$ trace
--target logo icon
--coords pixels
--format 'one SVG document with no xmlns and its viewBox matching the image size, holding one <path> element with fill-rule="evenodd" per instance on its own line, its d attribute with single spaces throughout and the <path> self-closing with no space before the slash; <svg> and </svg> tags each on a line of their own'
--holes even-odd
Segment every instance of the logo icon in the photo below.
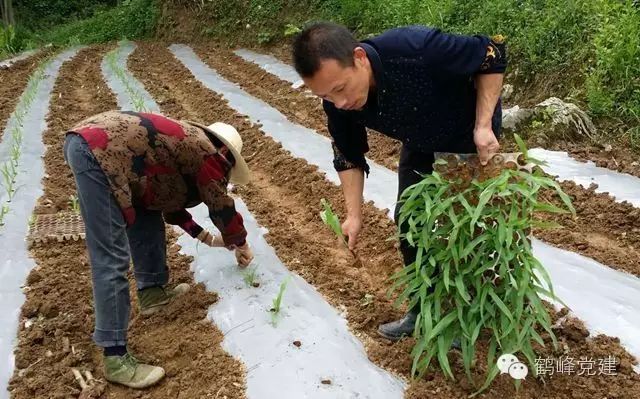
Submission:
<svg viewBox="0 0 640 399">
<path fill-rule="evenodd" d="M 513 378 L 519 380 L 523 380 L 528 374 L 528 367 L 524 363 L 520 362 L 516 356 L 512 354 L 504 354 L 499 357 L 497 362 L 497 366 L 501 374 L 509 374 Z"/>
</svg>

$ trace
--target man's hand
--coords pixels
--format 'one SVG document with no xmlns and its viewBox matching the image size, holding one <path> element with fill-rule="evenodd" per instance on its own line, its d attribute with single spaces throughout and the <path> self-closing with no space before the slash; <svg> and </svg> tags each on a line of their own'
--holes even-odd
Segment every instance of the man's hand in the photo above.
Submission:
<svg viewBox="0 0 640 399">
<path fill-rule="evenodd" d="M 239 266 L 243 268 L 247 267 L 250 264 L 254 257 L 252 252 L 247 242 L 242 246 L 235 248 L 235 255 Z"/>
<path fill-rule="evenodd" d="M 479 159 L 482 165 L 486 165 L 493 155 L 498 152 L 500 146 L 498 141 L 495 135 L 490 127 L 484 128 L 476 128 L 474 132 L 474 141 L 477 148 Z"/>
<path fill-rule="evenodd" d="M 362 223 L 361 219 L 356 217 L 348 216 L 341 226 L 343 233 L 347 238 L 348 246 L 351 251 L 354 251 L 357 242 L 358 236 L 360 232 L 362 227 Z"/>
</svg>

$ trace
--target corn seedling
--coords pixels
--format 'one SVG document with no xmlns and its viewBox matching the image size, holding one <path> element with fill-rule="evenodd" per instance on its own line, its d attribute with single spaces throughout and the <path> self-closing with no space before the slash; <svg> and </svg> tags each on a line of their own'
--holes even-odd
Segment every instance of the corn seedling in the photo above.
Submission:
<svg viewBox="0 0 640 399">
<path fill-rule="evenodd" d="M 481 336 L 488 338 L 487 375 L 485 382 L 476 394 L 487 388 L 499 372 L 495 363 L 498 348 L 503 353 L 523 353 L 530 365 L 529 370 L 535 370 L 535 356 L 531 342 L 546 345 L 537 330 L 542 329 L 548 333 L 556 347 L 556 338 L 551 328 L 551 319 L 541 300 L 541 295 L 560 301 L 555 295 L 547 271 L 533 255 L 529 236 L 536 212 L 575 212 L 570 200 L 555 181 L 536 168 L 531 172 L 505 168 L 497 176 L 481 181 L 457 177 L 447 178 L 437 172 L 424 176 L 422 180 L 402 193 L 399 223 L 407 223 L 408 231 L 400 237 L 417 249 L 416 260 L 391 277 L 394 281 L 389 293 L 400 292 L 396 305 L 408 300 L 410 306 L 419 305 L 420 311 L 414 332 L 416 343 L 412 351 L 412 374 L 421 377 L 436 358 L 444 374 L 454 379 L 447 356 L 454 340 L 460 341 L 465 372 L 470 381 L 476 345 Z M 561 199 L 564 209 L 538 200 L 541 190 L 551 190 Z M 526 155 L 526 149 L 522 144 L 522 152 Z"/>
<path fill-rule="evenodd" d="M 2 184 L 6 191 L 9 195 L 11 197 L 14 190 L 15 179 L 16 173 L 15 168 L 11 162 L 7 162 L 0 168 L 0 172 L 2 175 Z"/>
<path fill-rule="evenodd" d="M 257 267 L 252 267 L 242 272 L 244 283 L 249 287 L 259 287 L 260 283 L 256 281 L 257 275 Z"/>
<path fill-rule="evenodd" d="M 140 92 L 133 85 L 130 78 L 118 62 L 117 56 L 119 49 L 115 49 L 107 54 L 106 59 L 110 68 L 123 85 L 132 103 L 134 110 L 139 112 L 148 111 L 147 106 L 146 108 L 144 98 Z M 122 44 L 127 43 L 123 41 Z"/>
<path fill-rule="evenodd" d="M 0 167 L 0 174 L 1 178 L 0 183 L 4 188 L 7 194 L 7 199 L 0 209 L 0 225 L 4 225 L 4 218 L 9 210 L 8 203 L 12 201 L 18 189 L 15 185 L 21 153 L 21 148 L 23 141 L 23 126 L 30 107 L 37 95 L 38 87 L 45 76 L 45 69 L 52 59 L 48 59 L 41 63 L 30 77 L 26 88 L 24 92 L 21 96 L 20 101 L 12 115 L 13 121 L 11 122 L 13 126 L 11 130 L 10 159 Z"/>
<path fill-rule="evenodd" d="M 289 280 L 288 276 L 280 285 L 278 294 L 273 300 L 272 304 L 272 308 L 270 309 L 272 320 L 272 324 L 275 326 L 277 323 L 277 318 L 280 313 L 282 302 L 283 296 L 287 286 Z"/>
<path fill-rule="evenodd" d="M 319 213 L 322 220 L 333 232 L 342 242 L 344 246 L 348 248 L 348 243 L 342 230 L 339 218 L 333 211 L 330 203 L 326 199 L 322 198 L 321 203 L 323 210 Z M 354 258 L 361 264 L 361 260 L 353 250 L 349 249 Z"/>
<path fill-rule="evenodd" d="M 79 198 L 75 195 L 70 195 L 69 198 L 69 204 L 71 207 L 73 212 L 77 214 L 81 213 L 80 212 Z"/>
<path fill-rule="evenodd" d="M 0 209 L 0 226 L 3 226 L 4 224 L 4 218 L 9 211 L 9 207 L 7 205 L 3 205 Z"/>
</svg>

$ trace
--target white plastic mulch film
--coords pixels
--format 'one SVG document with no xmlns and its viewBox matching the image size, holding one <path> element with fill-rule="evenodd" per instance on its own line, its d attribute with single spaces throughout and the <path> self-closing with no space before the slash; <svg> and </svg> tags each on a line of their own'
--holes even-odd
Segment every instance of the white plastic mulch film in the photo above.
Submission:
<svg viewBox="0 0 640 399">
<path fill-rule="evenodd" d="M 24 295 L 21 289 L 29 272 L 36 265 L 30 257 L 26 241 L 31 215 L 37 200 L 42 194 L 41 180 L 44 174 L 43 156 L 45 147 L 42 141 L 42 133 L 47 129 L 46 118 L 49 107 L 50 95 L 62 63 L 72 58 L 79 49 L 64 51 L 47 63 L 41 80 L 29 84 L 35 84 L 33 99 L 20 123 L 12 114 L 7 124 L 0 147 L 0 163 L 4 164 L 9 158 L 10 148 L 13 144 L 12 131 L 20 128 L 22 135 L 15 185 L 17 189 L 10 202 L 6 203 L 7 195 L 4 191 L 1 196 L 3 206 L 8 204 L 8 212 L 4 217 L 4 226 L 0 226 L 0 239 L 2 243 L 2 258 L 0 262 L 0 339 L 0 398 L 8 397 L 7 384 L 14 370 L 14 357 L 13 352 L 16 339 L 20 309 L 24 301 Z M 25 101 L 25 95 L 30 89 L 28 85 L 16 108 L 21 108 L 21 102 Z"/>
<path fill-rule="evenodd" d="M 542 243 L 534 239 L 534 254 L 548 270 L 558 295 L 567 304 L 578 318 L 584 321 L 592 334 L 602 333 L 610 336 L 619 337 L 622 344 L 630 353 L 640 359 L 640 307 L 634 305 L 640 302 L 640 279 L 627 273 L 616 271 L 589 258 Z M 311 164 L 317 165 L 330 181 L 340 184 L 332 165 L 332 153 L 327 139 L 314 131 L 292 123 L 274 108 L 244 92 L 239 86 L 226 80 L 200 60 L 188 46 L 174 45 L 169 48 L 206 87 L 221 94 L 236 111 L 246 115 L 253 122 L 262 124 L 262 131 L 279 142 L 296 157 L 304 158 Z M 531 151 L 532 155 L 548 162 L 546 172 L 559 176 L 560 180 L 572 180 L 587 186 L 592 182 L 600 185 L 600 191 L 606 191 L 619 200 L 627 200 L 638 206 L 640 179 L 575 161 L 560 153 L 536 149 Z M 397 177 L 395 173 L 371 162 L 375 167 L 365 183 L 364 200 L 372 200 L 376 206 L 382 209 L 392 209 L 396 198 Z M 240 56 L 267 69 L 260 61 L 265 59 L 246 51 L 238 51 Z M 277 70 L 288 70 L 287 74 L 279 72 L 278 76 L 291 82 L 294 78 L 288 78 L 293 70 L 290 66 L 278 65 Z M 271 57 L 267 61 L 271 70 L 278 61 Z"/>
</svg>

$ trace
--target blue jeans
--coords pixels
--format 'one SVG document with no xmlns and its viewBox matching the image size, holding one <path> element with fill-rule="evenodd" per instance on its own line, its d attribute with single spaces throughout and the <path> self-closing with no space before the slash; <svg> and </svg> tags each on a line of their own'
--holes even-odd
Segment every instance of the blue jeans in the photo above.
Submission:
<svg viewBox="0 0 640 399">
<path fill-rule="evenodd" d="M 91 265 L 94 302 L 95 326 L 93 338 L 97 345 L 104 347 L 126 345 L 130 308 L 129 284 L 127 274 L 132 260 L 138 290 L 168 283 L 168 272 L 166 262 L 166 249 L 165 226 L 161 212 L 136 208 L 136 216 L 135 223 L 127 228 L 122 212 L 113 194 L 106 176 L 83 138 L 75 134 L 68 134 L 64 144 L 64 156 L 74 175 L 82 218 L 85 224 L 86 242 Z"/>
</svg>

